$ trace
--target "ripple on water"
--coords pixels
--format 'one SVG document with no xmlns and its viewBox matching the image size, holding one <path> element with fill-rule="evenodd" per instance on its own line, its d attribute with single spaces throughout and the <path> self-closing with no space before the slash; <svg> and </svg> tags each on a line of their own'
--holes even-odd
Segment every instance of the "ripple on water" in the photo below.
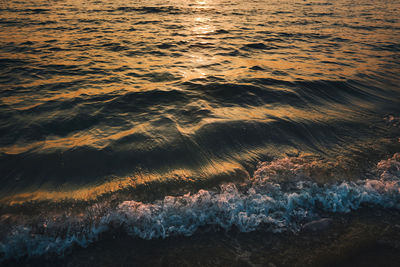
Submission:
<svg viewBox="0 0 400 267">
<path fill-rule="evenodd" d="M 328 211 L 348 211 L 362 204 L 391 205 L 399 198 L 393 193 L 398 187 L 397 180 L 381 176 L 381 166 L 385 173 L 396 177 L 397 156 L 366 173 L 371 181 L 364 180 L 363 172 L 381 159 L 399 150 L 399 42 L 399 1 L 379 5 L 368 0 L 362 2 L 321 0 L 316 2 L 268 1 L 158 1 L 116 1 L 107 0 L 79 2 L 67 0 L 62 2 L 38 0 L 34 2 L 8 1 L 0 9 L 0 162 L 0 199 L 7 199 L 8 203 L 31 203 L 32 210 L 44 207 L 41 218 L 31 224 L 19 223 L 12 237 L 6 230 L 0 238 L 0 253 L 40 254 L 46 247 L 57 254 L 73 243 L 85 244 L 112 223 L 129 225 L 125 230 L 135 236 L 150 238 L 193 233 L 199 227 L 212 224 L 224 228 L 235 226 L 246 232 L 267 223 L 274 229 L 296 229 L 319 204 Z M 50 206 L 61 203 L 67 206 L 76 201 L 85 207 L 109 201 L 115 204 L 100 212 L 99 218 L 72 216 L 72 220 L 46 231 L 43 227 L 31 228 L 34 223 L 50 220 Z M 84 228 L 83 232 L 67 234 L 68 224 Z M 17 247 L 19 241 L 33 249 L 24 252 Z M 249 179 L 255 168 L 261 180 Z M 15 212 L 14 208 L 4 204 L 0 208 Z M 147 196 L 148 203 L 137 202 L 140 197 Z M 222 182 L 235 182 L 220 188 Z M 13 217 L 0 215 L 6 221 Z M 337 198 L 326 199 L 323 194 Z"/>
</svg>

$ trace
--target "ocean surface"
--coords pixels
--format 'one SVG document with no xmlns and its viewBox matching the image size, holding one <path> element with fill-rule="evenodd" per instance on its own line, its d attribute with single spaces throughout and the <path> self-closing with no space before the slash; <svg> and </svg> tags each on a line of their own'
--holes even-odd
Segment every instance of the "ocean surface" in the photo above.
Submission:
<svg viewBox="0 0 400 267">
<path fill-rule="evenodd" d="M 100 238 L 103 233 L 118 230 L 136 238 L 153 239 L 192 235 L 205 228 L 222 231 L 234 228 L 245 233 L 263 228 L 273 232 L 297 231 L 308 221 L 319 218 L 321 212 L 344 213 L 363 207 L 400 209 L 400 131 L 400 1 L 373 0 L 317 0 L 313 1 L 261 0 L 92 0 L 86 1 L 68 0 L 0 1 L 0 260 L 43 255 L 63 255 L 75 246 L 87 246 Z"/>
</svg>

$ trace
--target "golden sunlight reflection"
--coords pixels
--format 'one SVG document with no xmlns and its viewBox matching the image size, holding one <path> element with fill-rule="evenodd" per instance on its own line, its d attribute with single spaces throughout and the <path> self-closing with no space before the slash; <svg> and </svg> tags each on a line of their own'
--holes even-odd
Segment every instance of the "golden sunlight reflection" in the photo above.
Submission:
<svg viewBox="0 0 400 267">
<path fill-rule="evenodd" d="M 15 194 L 15 195 L 0 198 L 0 204 L 13 205 L 18 205 L 29 202 L 36 201 L 51 201 L 55 202 L 66 201 L 90 201 L 105 195 L 128 189 L 134 190 L 137 186 L 148 186 L 154 183 L 160 182 L 165 183 L 184 180 L 188 182 L 197 182 L 202 179 L 206 180 L 212 177 L 220 177 L 230 179 L 244 179 L 248 178 L 248 172 L 239 164 L 232 161 L 225 161 L 215 160 L 206 165 L 202 166 L 199 170 L 183 169 L 178 168 L 173 170 L 161 173 L 156 173 L 140 171 L 124 178 L 118 178 L 98 185 L 94 185 L 76 189 L 65 187 L 61 190 L 53 190 L 39 189 L 32 192 Z"/>
<path fill-rule="evenodd" d="M 181 165 L 166 163 L 163 170 L 151 170 L 141 178 L 123 177 L 107 183 L 82 183 L 83 188 L 60 185 L 60 190 L 48 188 L 16 195 L 2 202 L 15 203 L 32 200 L 93 199 L 100 195 L 151 182 L 179 178 L 185 181 L 234 172 L 242 167 L 236 159 L 253 159 L 264 156 L 282 144 L 256 144 L 246 128 L 262 132 L 254 134 L 262 140 L 271 122 L 282 121 L 301 131 L 320 127 L 325 134 L 327 125 L 358 125 L 368 120 L 371 113 L 396 98 L 390 95 L 398 71 L 398 44 L 399 36 L 398 3 L 391 2 L 392 10 L 376 5 L 343 5 L 341 1 L 320 1 L 315 5 L 308 1 L 233 1 L 214 0 L 140 1 L 118 0 L 85 1 L 69 0 L 52 2 L 38 1 L 3 1 L 0 16 L 1 123 L 0 157 L 7 158 L 4 169 L 9 162 L 15 163 L 3 177 L 12 177 L 22 162 L 37 158 L 44 170 L 37 170 L 37 182 L 30 171 L 21 170 L 27 180 L 42 185 L 48 173 L 62 173 L 42 159 L 68 151 L 73 157 L 86 149 L 93 151 L 93 163 L 105 153 L 125 159 L 125 152 L 150 151 L 162 162 L 171 150 L 184 160 Z M 320 137 L 323 142 L 342 140 L 342 127 L 337 126 L 337 136 Z M 30 190 L 11 179 L 9 188 L 26 192 Z M 132 173 L 138 162 L 129 158 L 126 173 Z M 212 158 L 204 165 L 184 162 L 192 156 L 195 163 Z M 117 173 L 119 162 L 112 162 L 109 173 Z M 368 88 L 369 79 L 376 81 L 376 87 Z M 385 96 L 377 89 L 388 90 Z"/>
<path fill-rule="evenodd" d="M 196 23 L 194 24 L 193 31 L 194 35 L 205 35 L 211 33 L 215 31 L 215 27 L 211 24 L 211 20 L 208 18 L 202 17 L 198 17 L 194 19 Z"/>
<path fill-rule="evenodd" d="M 199 8 L 206 8 L 208 3 L 210 0 L 196 0 L 196 4 L 200 6 L 196 6 Z"/>
</svg>

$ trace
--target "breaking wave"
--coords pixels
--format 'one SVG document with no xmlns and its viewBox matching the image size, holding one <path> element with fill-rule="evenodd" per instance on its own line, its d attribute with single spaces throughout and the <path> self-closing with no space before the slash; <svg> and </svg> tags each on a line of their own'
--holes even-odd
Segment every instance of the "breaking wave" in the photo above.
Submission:
<svg viewBox="0 0 400 267">
<path fill-rule="evenodd" d="M 380 161 L 373 170 L 370 170 L 364 179 L 331 183 L 318 183 L 314 176 L 319 176 L 321 163 L 303 156 L 284 158 L 260 164 L 253 177 L 245 183 L 239 184 L 228 183 L 220 186 L 220 190 L 200 190 L 196 193 L 179 196 L 167 196 L 163 199 L 150 203 L 131 201 L 125 201 L 116 206 L 105 203 L 98 203 L 88 208 L 82 213 L 73 215 L 67 212 L 61 215 L 43 216 L 28 219 L 9 214 L 2 215 L 0 219 L 0 260 L 45 255 L 63 255 L 76 245 L 84 247 L 97 240 L 104 233 L 118 229 L 124 231 L 130 236 L 145 239 L 155 239 L 178 235 L 190 236 L 201 228 L 223 229 L 227 230 L 235 228 L 243 232 L 263 229 L 275 232 L 290 231 L 298 231 L 304 223 L 318 217 L 325 212 L 349 212 L 365 205 L 400 209 L 400 153 L 396 153 L 389 159 Z M 331 171 L 329 175 L 340 175 Z"/>
</svg>

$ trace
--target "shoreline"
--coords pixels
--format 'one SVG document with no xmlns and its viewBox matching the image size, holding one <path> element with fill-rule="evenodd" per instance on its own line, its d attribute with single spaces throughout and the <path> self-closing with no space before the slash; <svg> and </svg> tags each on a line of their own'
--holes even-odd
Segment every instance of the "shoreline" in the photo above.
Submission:
<svg viewBox="0 0 400 267">
<path fill-rule="evenodd" d="M 261 229 L 253 232 L 244 233 L 234 229 L 229 231 L 204 229 L 190 237 L 178 236 L 164 239 L 146 240 L 130 237 L 122 231 L 115 229 L 100 236 L 99 240 L 91 244 L 86 248 L 74 247 L 61 258 L 47 255 L 33 258 L 22 258 L 18 260 L 6 260 L 0 266 L 127 266 L 225 266 L 229 265 L 236 266 L 354 266 L 397 266 L 400 259 L 400 211 L 395 209 L 377 209 L 364 207 L 346 214 L 324 214 L 324 218 L 332 219 L 329 228 L 313 231 L 309 231 L 273 233 Z"/>
</svg>

